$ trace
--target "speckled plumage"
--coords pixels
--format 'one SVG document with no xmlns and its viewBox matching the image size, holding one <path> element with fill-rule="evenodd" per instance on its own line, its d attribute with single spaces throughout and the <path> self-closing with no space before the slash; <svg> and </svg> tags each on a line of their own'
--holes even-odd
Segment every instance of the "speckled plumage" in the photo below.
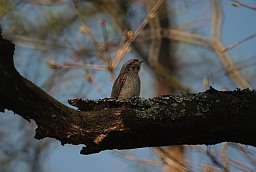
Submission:
<svg viewBox="0 0 256 172">
<path fill-rule="evenodd" d="M 113 85 L 112 90 L 111 97 L 117 99 L 125 99 L 137 96 L 141 95 L 140 94 L 140 79 L 138 73 L 140 70 L 141 63 L 143 62 L 143 61 L 136 59 L 131 59 L 124 63 L 118 76 Z"/>
</svg>

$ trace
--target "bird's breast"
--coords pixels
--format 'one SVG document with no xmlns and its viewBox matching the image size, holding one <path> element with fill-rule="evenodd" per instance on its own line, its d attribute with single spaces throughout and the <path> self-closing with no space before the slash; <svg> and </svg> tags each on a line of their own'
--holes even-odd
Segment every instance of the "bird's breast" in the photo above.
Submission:
<svg viewBox="0 0 256 172">
<path fill-rule="evenodd" d="M 141 95 L 140 94 L 140 79 L 138 75 L 139 74 L 136 74 L 132 75 L 127 75 L 125 81 L 124 81 L 122 89 L 120 91 L 120 95 L 119 93 L 118 99 L 125 99 L 137 96 Z"/>
</svg>

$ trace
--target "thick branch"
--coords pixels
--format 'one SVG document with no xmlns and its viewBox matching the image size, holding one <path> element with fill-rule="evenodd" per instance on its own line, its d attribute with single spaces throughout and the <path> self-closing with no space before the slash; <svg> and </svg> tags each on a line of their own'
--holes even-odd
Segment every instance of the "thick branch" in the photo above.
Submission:
<svg viewBox="0 0 256 172">
<path fill-rule="evenodd" d="M 146 99 L 134 98 L 123 101 L 119 101 L 111 99 L 94 100 L 84 100 L 78 99 L 70 100 L 69 103 L 79 108 L 76 110 L 72 109 L 60 103 L 45 92 L 19 74 L 16 70 L 13 63 L 14 44 L 0 37 L 0 110 L 9 109 L 28 120 L 33 119 L 38 125 L 35 138 L 40 139 L 47 137 L 57 138 L 63 144 L 67 143 L 74 144 L 84 144 L 87 146 L 81 150 L 81 154 L 88 154 L 110 149 L 125 149 L 156 146 L 188 144 L 213 144 L 226 141 L 255 145 L 256 141 L 255 137 L 256 133 L 256 92 L 248 90 L 240 90 L 221 92 L 211 89 L 203 93 L 177 96 L 163 96 L 150 99 Z"/>
</svg>

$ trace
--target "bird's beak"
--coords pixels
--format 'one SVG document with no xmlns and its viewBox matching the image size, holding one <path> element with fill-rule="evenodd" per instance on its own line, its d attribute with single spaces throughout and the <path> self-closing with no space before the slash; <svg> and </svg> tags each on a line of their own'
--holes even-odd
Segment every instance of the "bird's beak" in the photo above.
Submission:
<svg viewBox="0 0 256 172">
<path fill-rule="evenodd" d="M 145 62 L 143 60 L 139 60 L 140 65 L 142 62 Z"/>
</svg>

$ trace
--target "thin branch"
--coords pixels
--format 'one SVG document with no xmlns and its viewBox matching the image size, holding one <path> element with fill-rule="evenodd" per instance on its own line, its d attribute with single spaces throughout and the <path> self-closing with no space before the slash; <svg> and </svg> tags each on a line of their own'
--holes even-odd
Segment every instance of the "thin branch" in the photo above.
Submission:
<svg viewBox="0 0 256 172">
<path fill-rule="evenodd" d="M 254 168 L 253 171 L 256 171 L 256 165 L 255 167 L 256 161 L 255 156 L 255 152 L 253 152 L 245 145 L 244 145 L 237 143 L 229 143 L 229 145 L 237 149 L 237 151 L 241 152 L 242 155 L 252 164 L 252 168 Z"/>
<path fill-rule="evenodd" d="M 208 154 L 210 152 L 206 152 L 208 151 L 208 146 L 207 149 L 205 149 L 201 146 L 195 145 L 186 145 L 189 147 L 193 150 L 203 154 L 204 155 Z M 203 167 L 204 171 L 205 169 L 209 169 L 209 168 L 213 170 L 214 171 L 223 171 L 223 169 L 224 168 L 220 167 L 215 166 L 215 167 L 205 163 L 206 164 L 199 163 L 201 164 L 197 164 L 193 163 L 194 164 L 198 166 L 199 167 L 200 165 L 202 169 Z M 210 156 L 209 158 L 211 158 Z"/>
<path fill-rule="evenodd" d="M 226 142 L 224 143 L 223 144 L 221 150 L 221 158 L 222 156 L 224 166 L 226 171 L 230 171 L 230 167 L 229 162 L 227 158 L 227 153 L 228 143 Z"/>
<path fill-rule="evenodd" d="M 29 3 L 33 3 L 39 5 L 48 5 L 57 4 L 61 4 L 68 3 L 64 0 L 28 0 L 23 2 Z"/>
<path fill-rule="evenodd" d="M 161 168 L 164 164 L 163 162 L 159 162 L 150 160 L 146 160 L 139 158 L 138 157 L 129 155 L 124 153 L 120 151 L 117 151 L 113 150 L 114 153 L 119 156 L 126 159 L 140 163 L 141 163 L 153 166 L 161 166 Z"/>
<path fill-rule="evenodd" d="M 223 48 L 223 46 L 219 40 L 217 40 L 213 39 L 212 41 L 211 39 L 211 46 L 218 56 L 219 56 L 222 63 L 224 67 L 227 71 L 227 72 L 231 78 L 236 84 L 238 87 L 244 89 L 249 87 L 249 84 L 247 80 L 243 77 L 239 71 L 239 70 L 235 65 L 230 56 L 226 53 L 222 53 L 221 51 Z"/>
<path fill-rule="evenodd" d="M 154 20 L 150 23 L 150 32 L 151 34 L 149 35 L 151 39 L 150 48 L 149 46 L 148 60 L 150 65 L 153 69 L 155 66 L 162 66 L 159 63 L 159 53 L 161 45 L 161 28 L 159 19 L 158 15 L 155 14 Z M 149 1 L 149 5 L 153 5 L 151 4 L 156 2 L 154 1 Z M 169 74 L 169 71 L 168 73 L 165 74 Z"/>
<path fill-rule="evenodd" d="M 106 54 L 107 62 L 110 62 L 111 60 L 111 56 L 109 50 L 109 44 L 110 46 L 109 42 L 108 33 L 107 34 L 106 23 L 105 21 L 102 17 L 100 20 L 99 18 L 99 23 L 101 27 L 102 31 L 102 34 L 104 39 L 104 43 L 105 49 L 104 49 Z"/>
<path fill-rule="evenodd" d="M 138 28 L 136 29 L 134 33 L 133 33 L 130 31 L 127 32 L 127 33 L 119 45 L 119 46 L 116 52 L 112 62 L 112 67 L 115 68 L 120 60 L 124 55 L 130 51 L 130 47 L 129 49 L 131 43 L 136 40 L 136 39 L 148 23 L 149 21 L 155 17 L 156 13 L 156 12 L 164 1 L 165 0 L 160 0 L 156 2 L 156 3 L 153 7 L 149 12 Z"/>
<path fill-rule="evenodd" d="M 206 152 L 206 153 L 212 162 L 213 163 L 220 168 L 227 172 L 228 170 L 226 168 L 218 158 L 215 154 L 214 155 L 208 146 Z"/>
<path fill-rule="evenodd" d="M 51 49 L 62 48 L 62 49 L 67 48 L 69 47 L 59 42 L 54 42 L 54 43 L 49 41 L 33 38 L 25 36 L 18 36 L 8 35 L 9 38 L 13 40 L 15 40 L 15 42 L 19 43 L 19 46 L 31 49 L 39 49 L 43 51 Z"/>
<path fill-rule="evenodd" d="M 163 36 L 164 36 L 170 39 L 181 41 L 188 43 L 201 45 L 202 46 L 211 47 L 219 57 L 224 67 L 231 78 L 240 88 L 248 88 L 249 84 L 246 80 L 241 74 L 238 69 L 235 65 L 230 56 L 226 53 L 222 53 L 223 46 L 220 41 L 219 39 L 209 38 L 204 37 L 200 35 L 190 33 L 172 29 L 162 30 Z"/>
<path fill-rule="evenodd" d="M 176 166 L 174 167 L 179 168 L 180 171 L 189 171 L 189 168 L 179 159 L 178 159 L 167 152 L 164 148 L 160 147 L 155 147 L 154 149 L 155 151 L 158 155 L 164 162 L 170 166 Z"/>
<path fill-rule="evenodd" d="M 235 167 L 243 171 L 254 172 L 255 170 L 251 168 L 251 167 L 240 161 L 230 158 L 228 158 L 228 159 L 230 163 L 231 164 Z"/>
<path fill-rule="evenodd" d="M 235 43 L 228 46 L 222 50 L 223 53 L 241 44 L 255 37 L 256 37 L 256 33 L 254 33 L 254 34 L 244 38 L 244 39 L 241 40 Z"/>
<path fill-rule="evenodd" d="M 87 69 L 102 70 L 107 70 L 107 67 L 104 65 L 98 65 L 88 64 L 84 64 L 74 63 L 68 62 L 62 65 L 57 63 L 53 61 L 47 61 L 47 64 L 50 68 L 55 69 L 72 69 L 76 68 L 81 69 Z"/>
<path fill-rule="evenodd" d="M 77 1 L 78 0 L 73 0 L 71 1 L 73 6 L 74 10 L 78 16 L 81 21 L 84 25 L 85 26 L 81 27 L 84 32 L 89 35 L 89 36 L 92 40 L 93 44 L 97 49 L 99 53 L 101 60 L 105 62 L 107 67 L 108 65 L 109 67 L 107 59 L 106 54 L 102 53 L 106 51 L 103 51 L 101 50 L 102 48 L 99 43 L 96 39 L 96 38 L 91 31 L 90 27 L 89 26 L 88 21 L 86 19 L 81 13 L 78 6 Z"/>
<path fill-rule="evenodd" d="M 211 35 L 216 39 L 219 39 L 220 37 L 221 24 L 222 20 L 222 14 L 220 8 L 221 10 L 220 1 L 218 0 L 214 0 L 210 2 L 212 2 L 213 9 L 211 21 L 211 33 L 212 31 Z"/>
<path fill-rule="evenodd" d="M 86 27 L 89 28 L 89 25 L 87 21 L 83 15 L 81 13 L 77 4 L 77 1 L 75 0 L 73 0 L 71 1 L 74 9 L 79 18 Z M 97 47 L 98 47 L 99 43 L 97 41 L 95 37 L 90 30 L 90 28 L 88 33 L 87 33 L 91 38 L 93 41 L 94 46 Z"/>
<path fill-rule="evenodd" d="M 210 47 L 210 38 L 205 37 L 200 35 L 187 32 L 174 29 L 165 29 L 160 32 L 162 32 L 162 36 L 173 40 L 180 41 L 187 43 L 200 45 L 202 46 L 206 46 Z"/>
<path fill-rule="evenodd" d="M 232 5 L 237 7 L 241 6 L 249 9 L 256 10 L 256 7 L 250 6 L 246 4 L 239 2 L 241 1 L 235 0 L 231 0 L 236 3 L 232 4 Z"/>
</svg>

